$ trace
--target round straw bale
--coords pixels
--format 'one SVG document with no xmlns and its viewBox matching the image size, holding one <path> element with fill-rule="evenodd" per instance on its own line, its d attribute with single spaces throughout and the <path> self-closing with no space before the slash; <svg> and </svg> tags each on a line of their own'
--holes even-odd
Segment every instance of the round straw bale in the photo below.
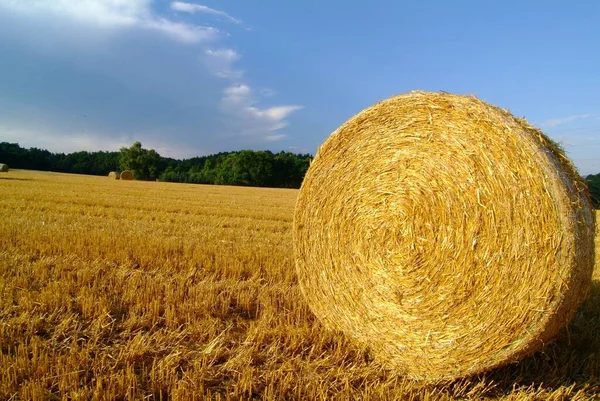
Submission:
<svg viewBox="0 0 600 401">
<path fill-rule="evenodd" d="M 4 164 L 0 163 L 0 172 L 9 172 L 9 166 L 6 164 Z"/>
<path fill-rule="evenodd" d="M 368 346 L 378 361 L 402 375 L 424 381 L 447 380 L 477 374 L 518 360 L 553 340 L 570 319 L 588 292 L 594 261 L 594 220 L 585 183 L 560 148 L 538 129 L 502 110 L 472 97 L 440 93 L 413 92 L 388 99 L 366 109 L 343 124 L 322 144 L 306 175 L 297 200 L 293 230 L 296 265 L 301 289 L 314 314 L 329 328 L 339 330 Z"/>
<path fill-rule="evenodd" d="M 128 170 L 125 170 L 120 173 L 120 179 L 123 180 L 133 180 L 134 177 L 132 172 Z"/>
<path fill-rule="evenodd" d="M 110 172 L 109 172 L 108 176 L 109 178 L 117 180 L 120 179 L 120 174 L 118 172 L 112 171 Z"/>
</svg>

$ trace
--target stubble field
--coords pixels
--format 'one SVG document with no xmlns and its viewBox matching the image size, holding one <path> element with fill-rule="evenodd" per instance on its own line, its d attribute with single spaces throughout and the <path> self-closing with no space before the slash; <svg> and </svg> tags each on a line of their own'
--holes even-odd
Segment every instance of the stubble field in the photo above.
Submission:
<svg viewBox="0 0 600 401">
<path fill-rule="evenodd" d="M 0 400 L 59 399 L 85 400 L 300 399 L 316 400 L 339 399 L 439 400 L 450 399 L 593 399 L 600 391 L 600 270 L 597 262 L 591 294 L 569 327 L 554 344 L 526 360 L 479 377 L 435 385 L 415 383 L 384 369 L 343 335 L 323 329 L 303 300 L 295 275 L 291 230 L 296 190 L 208 186 L 111 180 L 107 178 L 14 170 L 0 177 Z"/>
</svg>

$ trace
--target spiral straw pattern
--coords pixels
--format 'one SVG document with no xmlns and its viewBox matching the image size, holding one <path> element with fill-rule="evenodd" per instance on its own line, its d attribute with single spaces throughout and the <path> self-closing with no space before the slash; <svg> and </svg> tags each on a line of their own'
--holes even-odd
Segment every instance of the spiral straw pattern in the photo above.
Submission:
<svg viewBox="0 0 600 401">
<path fill-rule="evenodd" d="M 472 97 L 440 93 L 412 92 L 385 100 L 360 112 L 335 131 L 320 148 L 307 173 L 297 200 L 293 230 L 296 265 L 300 286 L 314 314 L 329 328 L 342 331 L 370 348 L 377 361 L 407 377 L 427 381 L 448 380 L 480 373 L 518 360 L 553 340 L 573 315 L 589 290 L 594 260 L 594 219 L 584 181 L 559 147 L 537 129 L 508 112 Z"/>
</svg>

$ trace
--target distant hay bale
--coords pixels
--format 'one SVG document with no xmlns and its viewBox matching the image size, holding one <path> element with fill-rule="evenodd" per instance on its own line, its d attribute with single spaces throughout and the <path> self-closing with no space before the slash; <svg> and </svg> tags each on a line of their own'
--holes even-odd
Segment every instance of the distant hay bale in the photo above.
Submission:
<svg viewBox="0 0 600 401">
<path fill-rule="evenodd" d="M 125 170 L 120 173 L 120 179 L 123 180 L 133 180 L 134 177 L 132 172 L 128 170 Z"/>
<path fill-rule="evenodd" d="M 388 99 L 366 109 L 343 124 L 322 144 L 306 175 L 297 200 L 293 229 L 296 264 L 300 286 L 313 312 L 328 328 L 340 330 L 371 348 L 373 355 L 384 365 L 407 377 L 427 381 L 447 380 L 472 375 L 517 361 L 554 339 L 571 318 L 589 290 L 594 260 L 594 220 L 585 183 L 560 148 L 539 130 L 508 112 L 472 97 L 440 93 L 413 92 Z"/>
<path fill-rule="evenodd" d="M 9 172 L 9 166 L 6 164 L 4 164 L 0 163 L 0 172 Z"/>
<path fill-rule="evenodd" d="M 108 174 L 108 177 L 112 179 L 119 180 L 120 178 L 120 174 L 118 172 L 112 171 Z"/>
</svg>

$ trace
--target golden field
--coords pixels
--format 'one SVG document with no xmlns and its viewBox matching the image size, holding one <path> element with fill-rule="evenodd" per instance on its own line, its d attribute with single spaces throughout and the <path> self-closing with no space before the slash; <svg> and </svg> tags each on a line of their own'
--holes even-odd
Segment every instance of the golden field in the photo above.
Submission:
<svg viewBox="0 0 600 401">
<path fill-rule="evenodd" d="M 382 369 L 368 354 L 339 333 L 326 331 L 310 312 L 299 290 L 294 269 L 291 228 L 297 190 L 226 187 L 112 180 L 101 177 L 13 170 L 0 176 L 0 400 L 152 400 L 253 399 L 428 400 L 477 399 L 535 400 L 592 399 L 600 393 L 600 269 L 597 262 L 591 294 L 569 327 L 553 345 L 523 361 L 481 376 L 438 385 L 422 385 Z"/>
</svg>

